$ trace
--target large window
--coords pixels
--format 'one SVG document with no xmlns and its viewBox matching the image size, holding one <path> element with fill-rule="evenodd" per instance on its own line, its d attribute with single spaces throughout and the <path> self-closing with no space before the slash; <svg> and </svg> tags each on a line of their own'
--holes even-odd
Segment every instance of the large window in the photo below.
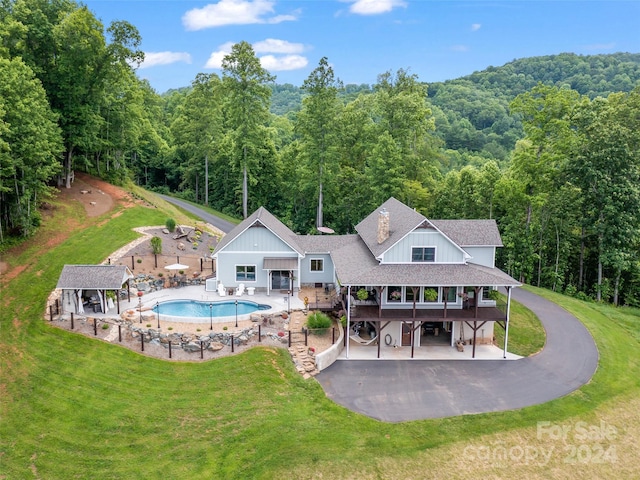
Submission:
<svg viewBox="0 0 640 480">
<path fill-rule="evenodd" d="M 435 247 L 412 247 L 412 262 L 435 262 Z"/>
<path fill-rule="evenodd" d="M 256 265 L 236 265 L 236 282 L 251 281 L 256 281 Z"/>
<path fill-rule="evenodd" d="M 311 272 L 323 272 L 324 268 L 323 269 L 324 264 L 323 259 L 311 259 L 310 262 L 310 268 Z"/>
<path fill-rule="evenodd" d="M 406 287 L 405 290 L 405 301 L 408 302 L 413 302 L 415 298 L 416 302 L 419 298 L 419 296 L 420 288 L 416 286 L 416 287 Z M 415 288 L 416 295 L 414 297 L 414 288 Z"/>
<path fill-rule="evenodd" d="M 387 297 L 387 301 L 390 302 L 401 302 L 402 298 L 402 287 L 396 286 L 390 286 L 388 290 Z"/>
</svg>

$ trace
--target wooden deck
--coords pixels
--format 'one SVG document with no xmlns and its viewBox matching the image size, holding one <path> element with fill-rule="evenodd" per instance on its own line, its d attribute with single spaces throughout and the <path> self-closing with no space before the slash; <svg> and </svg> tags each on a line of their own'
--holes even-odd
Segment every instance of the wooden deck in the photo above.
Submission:
<svg viewBox="0 0 640 480">
<path fill-rule="evenodd" d="M 481 307 L 477 308 L 477 317 L 475 308 L 465 309 L 448 309 L 446 312 L 446 318 L 444 309 L 415 309 L 415 318 L 413 309 L 384 309 L 379 312 L 378 307 L 372 306 L 358 306 L 356 309 L 356 314 L 352 317 L 353 321 L 413 321 L 449 322 L 462 321 L 504 321 L 506 316 L 503 310 L 497 307 Z"/>
</svg>

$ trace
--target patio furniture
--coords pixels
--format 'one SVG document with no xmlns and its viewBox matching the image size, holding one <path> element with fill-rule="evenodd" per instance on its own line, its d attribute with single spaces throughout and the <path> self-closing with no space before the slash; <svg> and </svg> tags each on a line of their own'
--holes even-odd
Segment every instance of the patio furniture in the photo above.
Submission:
<svg viewBox="0 0 640 480">
<path fill-rule="evenodd" d="M 246 288 L 248 296 L 253 296 L 255 292 L 255 287 L 248 287 Z"/>
<path fill-rule="evenodd" d="M 237 288 L 235 295 L 238 296 L 242 296 L 244 293 L 245 289 L 245 285 L 242 283 L 240 283 Z"/>
<path fill-rule="evenodd" d="M 218 287 L 218 295 L 222 297 L 227 295 L 227 293 L 223 284 L 219 282 Z"/>
</svg>

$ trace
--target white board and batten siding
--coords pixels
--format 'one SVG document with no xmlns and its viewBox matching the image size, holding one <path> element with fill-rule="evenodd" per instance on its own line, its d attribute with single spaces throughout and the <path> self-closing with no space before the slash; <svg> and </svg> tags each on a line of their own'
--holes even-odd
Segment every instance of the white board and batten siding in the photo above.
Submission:
<svg viewBox="0 0 640 480">
<path fill-rule="evenodd" d="M 435 247 L 435 263 L 464 263 L 465 259 L 465 253 L 457 246 L 439 232 L 414 231 L 409 234 L 399 241 L 383 255 L 382 263 L 412 263 L 412 247 Z"/>
<path fill-rule="evenodd" d="M 319 254 L 307 253 L 305 257 L 300 260 L 300 282 L 302 285 L 307 284 L 324 283 L 322 284 L 335 283 L 335 273 L 332 260 L 329 254 Z M 312 260 L 320 260 L 321 258 L 323 266 L 323 271 L 312 271 L 311 266 Z"/>
<path fill-rule="evenodd" d="M 495 266 L 495 254 L 496 248 L 492 246 L 480 246 L 478 247 L 465 247 L 465 251 L 473 258 L 469 258 L 468 262 L 492 268 Z"/>
<path fill-rule="evenodd" d="M 235 287 L 240 283 L 244 283 L 246 287 L 266 288 L 268 283 L 268 271 L 263 269 L 264 257 L 298 258 L 298 254 L 286 243 L 267 228 L 259 227 L 250 227 L 226 246 L 217 256 L 218 280 L 226 287 Z M 236 280 L 236 265 L 256 265 L 256 278 L 254 282 L 244 280 L 240 282 Z"/>
</svg>

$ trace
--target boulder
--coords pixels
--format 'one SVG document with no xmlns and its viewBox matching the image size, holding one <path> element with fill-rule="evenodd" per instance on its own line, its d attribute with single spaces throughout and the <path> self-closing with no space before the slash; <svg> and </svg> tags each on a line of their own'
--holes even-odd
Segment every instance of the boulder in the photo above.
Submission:
<svg viewBox="0 0 640 480">
<path fill-rule="evenodd" d="M 207 348 L 208 350 L 213 351 L 218 351 L 224 348 L 224 346 L 222 343 L 218 342 L 210 342 L 209 346 Z"/>
</svg>

